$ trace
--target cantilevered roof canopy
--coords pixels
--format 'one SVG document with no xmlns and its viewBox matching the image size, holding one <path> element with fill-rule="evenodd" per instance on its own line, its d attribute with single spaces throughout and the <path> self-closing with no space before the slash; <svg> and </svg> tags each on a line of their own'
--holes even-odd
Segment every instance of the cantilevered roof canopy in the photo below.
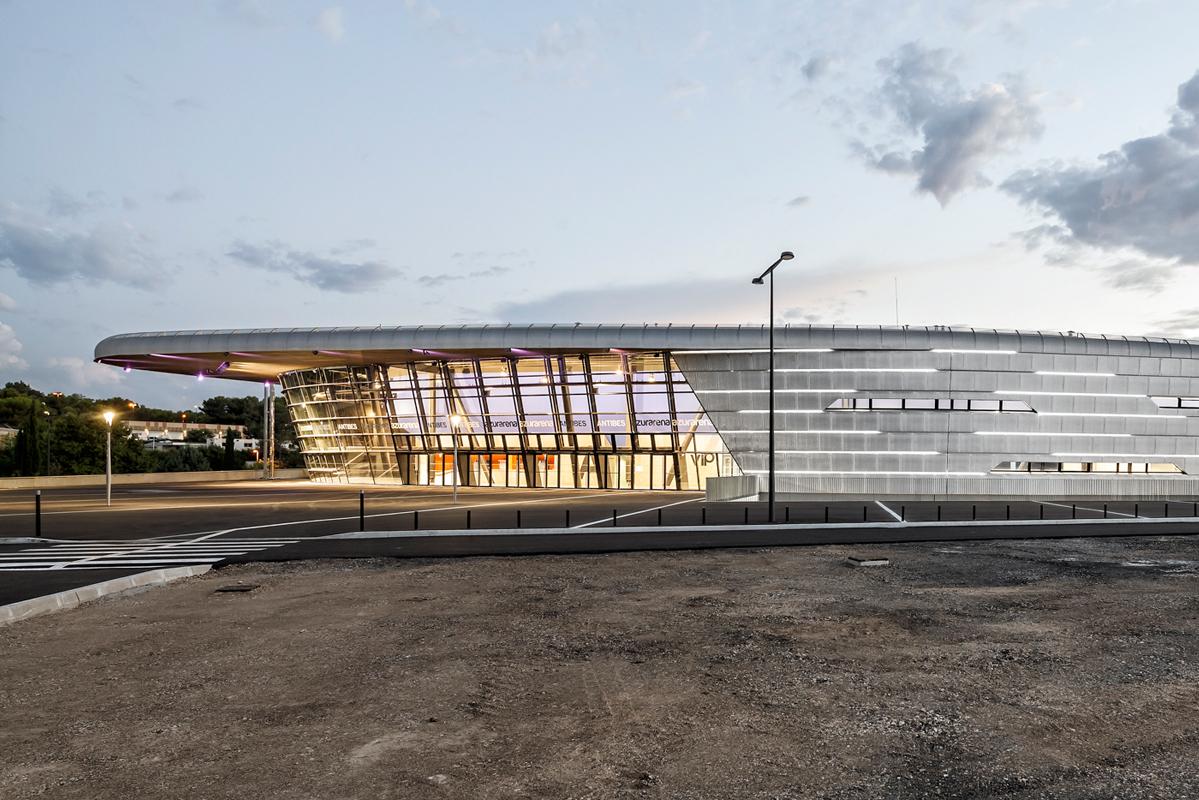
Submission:
<svg viewBox="0 0 1199 800">
<path fill-rule="evenodd" d="M 106 338 L 95 347 L 96 362 L 134 369 L 258 381 L 275 379 L 280 373 L 314 367 L 477 357 L 584 352 L 765 348 L 769 337 L 765 325 L 619 325 L 547 324 L 535 325 L 399 326 L 178 331 L 122 334 Z M 800 326 L 776 326 L 777 348 L 1010 350 L 1018 352 L 1199 358 L 1199 346 L 1187 340 L 939 326 Z"/>
</svg>

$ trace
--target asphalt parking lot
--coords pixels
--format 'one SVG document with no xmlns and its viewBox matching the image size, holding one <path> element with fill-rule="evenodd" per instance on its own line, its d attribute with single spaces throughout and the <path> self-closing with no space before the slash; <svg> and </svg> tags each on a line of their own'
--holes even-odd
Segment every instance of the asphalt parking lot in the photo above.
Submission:
<svg viewBox="0 0 1199 800">
<path fill-rule="evenodd" d="M 42 490 L 42 536 L 51 539 L 86 540 L 123 540 L 212 534 L 303 538 L 355 531 L 359 528 L 359 491 L 364 492 L 366 530 L 443 530 L 532 527 L 604 527 L 631 526 L 662 525 L 671 526 L 757 524 L 768 522 L 765 502 L 707 503 L 701 493 L 677 492 L 462 488 L 454 504 L 449 487 L 330 486 L 298 481 L 277 481 L 114 487 L 112 507 L 105 507 L 103 488 Z M 776 522 L 845 524 L 866 522 L 1006 520 L 1123 519 L 1197 516 L 1199 498 L 1168 502 L 1105 502 L 1060 500 L 1040 502 L 911 502 L 895 501 L 779 502 Z M 0 538 L 35 536 L 34 494 L 31 490 L 0 491 Z"/>
<path fill-rule="evenodd" d="M 36 532 L 33 491 L 0 491 L 0 605 L 151 569 L 293 559 L 599 552 L 847 543 L 1199 533 L 1194 501 L 1119 503 L 1061 500 L 1038 502 L 896 502 L 892 500 L 778 503 L 775 526 L 768 526 L 765 502 L 707 503 L 701 493 L 460 488 L 456 503 L 448 487 L 330 486 L 297 481 L 114 487 L 112 506 L 105 505 L 103 488 L 42 490 L 41 538 L 30 540 Z M 361 526 L 368 532 L 405 532 L 411 537 L 329 540 L 326 536 L 359 532 Z M 1153 525 L 1120 524 L 1157 520 Z"/>
</svg>

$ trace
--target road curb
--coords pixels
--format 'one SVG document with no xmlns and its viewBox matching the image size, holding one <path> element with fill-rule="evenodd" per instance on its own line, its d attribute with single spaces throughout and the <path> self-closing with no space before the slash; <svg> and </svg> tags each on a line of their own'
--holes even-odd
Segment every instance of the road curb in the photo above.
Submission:
<svg viewBox="0 0 1199 800">
<path fill-rule="evenodd" d="M 6 605 L 0 607 L 0 627 L 30 618 L 76 607 L 87 602 L 140 587 L 162 585 L 183 578 L 204 574 L 211 569 L 210 565 L 167 568 L 143 572 Z"/>
</svg>

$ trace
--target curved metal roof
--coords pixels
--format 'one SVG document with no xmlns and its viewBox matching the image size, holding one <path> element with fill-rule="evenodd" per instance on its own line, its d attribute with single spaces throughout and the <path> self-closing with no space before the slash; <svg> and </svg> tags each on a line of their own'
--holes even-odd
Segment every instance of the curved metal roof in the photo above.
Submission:
<svg viewBox="0 0 1199 800">
<path fill-rule="evenodd" d="M 664 350 L 763 348 L 769 343 L 766 325 L 602 325 L 574 324 L 401 326 L 172 331 L 122 334 L 103 339 L 95 348 L 95 361 L 129 368 L 183 374 L 205 373 L 231 379 L 265 380 L 294 369 L 366 363 L 389 363 L 459 355 L 469 356 L 508 355 L 513 349 L 543 352 L 590 352 L 611 350 Z M 985 349 L 1043 353 L 1199 358 L 1199 343 L 1173 339 L 1040 331 L 1026 331 L 940 326 L 783 325 L 775 328 L 776 347 L 798 348 L 875 349 Z"/>
</svg>

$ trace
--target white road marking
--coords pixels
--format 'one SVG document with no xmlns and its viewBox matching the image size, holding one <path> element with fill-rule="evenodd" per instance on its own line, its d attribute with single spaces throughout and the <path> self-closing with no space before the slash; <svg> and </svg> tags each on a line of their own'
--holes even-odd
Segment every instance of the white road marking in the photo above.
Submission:
<svg viewBox="0 0 1199 800">
<path fill-rule="evenodd" d="M 620 519 L 647 513 L 679 505 L 704 500 L 703 496 L 657 506 L 617 515 L 616 519 Z M 575 529 L 588 527 L 612 520 L 612 516 L 607 516 L 593 521 L 572 526 Z"/>
<path fill-rule="evenodd" d="M 901 516 L 879 500 L 873 501 L 882 509 L 894 518 L 897 522 L 905 522 Z"/>
<path fill-rule="evenodd" d="M 182 564 L 217 563 L 233 556 L 245 555 L 295 543 L 301 539 L 229 539 L 216 541 L 212 538 L 230 531 L 219 531 L 177 542 L 87 542 L 56 544 L 50 546 L 29 548 L 13 552 L 0 553 L 0 571 L 42 571 L 119 568 L 137 566 L 165 567 Z"/>
<path fill-rule="evenodd" d="M 1091 508 L 1079 505 L 1072 506 L 1069 504 L 1056 503 L 1047 501 L 1037 501 L 1041 506 L 1055 506 L 1063 508 L 1070 508 L 1075 507 L 1080 510 L 1089 511 L 1102 514 L 1104 509 Z M 1143 517 L 1137 515 L 1114 511 L 1109 509 L 1107 513 L 1113 515 L 1139 519 Z"/>
</svg>

